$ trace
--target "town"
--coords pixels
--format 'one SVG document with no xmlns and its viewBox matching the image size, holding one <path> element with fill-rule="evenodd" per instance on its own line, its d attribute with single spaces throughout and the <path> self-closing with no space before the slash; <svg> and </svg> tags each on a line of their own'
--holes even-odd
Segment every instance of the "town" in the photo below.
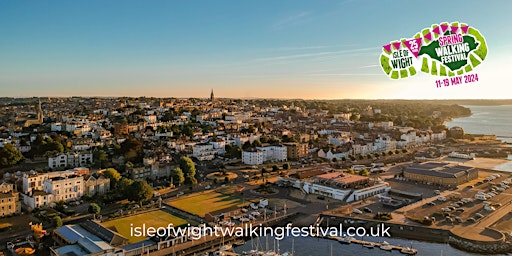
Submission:
<svg viewBox="0 0 512 256">
<path fill-rule="evenodd" d="M 235 99 L 217 98 L 212 89 L 208 98 L 85 97 L 53 98 L 0 98 L 0 176 L 0 251 L 8 255 L 191 255 L 202 253 L 220 255 L 237 255 L 229 249 L 251 237 L 218 237 L 204 234 L 204 239 L 196 241 L 188 234 L 168 236 L 130 236 L 130 227 L 209 226 L 235 227 L 247 223 L 270 226 L 290 222 L 296 225 L 366 225 L 389 224 L 393 235 L 417 239 L 435 239 L 477 252 L 511 252 L 510 238 L 504 227 L 510 224 L 511 176 L 492 169 L 512 153 L 512 148 L 496 140 L 496 136 L 465 134 L 461 127 L 446 128 L 445 121 L 472 114 L 467 108 L 441 101 L 385 100 L 324 100 Z M 412 248 L 392 247 L 406 254 L 417 253 Z M 386 247 L 382 244 L 364 243 L 364 245 Z"/>
</svg>

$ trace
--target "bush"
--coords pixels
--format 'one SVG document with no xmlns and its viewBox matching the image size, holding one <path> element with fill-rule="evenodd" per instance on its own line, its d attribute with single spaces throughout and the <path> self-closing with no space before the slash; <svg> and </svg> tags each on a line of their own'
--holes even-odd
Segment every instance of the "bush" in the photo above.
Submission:
<svg viewBox="0 0 512 256">
<path fill-rule="evenodd" d="M 378 212 L 374 217 L 374 219 L 381 220 L 391 220 L 393 218 L 391 213 L 385 212 Z"/>
<path fill-rule="evenodd" d="M 62 220 L 60 216 L 55 216 L 53 219 L 54 226 L 57 228 L 61 227 L 63 225 Z"/>
</svg>

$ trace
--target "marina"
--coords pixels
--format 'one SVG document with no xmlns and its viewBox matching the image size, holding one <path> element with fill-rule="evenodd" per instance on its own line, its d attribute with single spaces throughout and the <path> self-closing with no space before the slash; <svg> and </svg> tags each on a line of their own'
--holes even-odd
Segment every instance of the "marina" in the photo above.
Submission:
<svg viewBox="0 0 512 256">
<path fill-rule="evenodd" d="M 397 245 L 393 245 L 385 241 L 381 242 L 376 242 L 360 240 L 353 237 L 346 236 L 344 237 L 335 237 L 331 236 L 325 238 L 337 241 L 342 244 L 359 244 L 368 249 L 379 248 L 382 250 L 387 251 L 395 250 L 407 255 L 414 255 L 418 253 L 417 249 L 416 249 L 409 247 L 401 246 Z"/>
</svg>

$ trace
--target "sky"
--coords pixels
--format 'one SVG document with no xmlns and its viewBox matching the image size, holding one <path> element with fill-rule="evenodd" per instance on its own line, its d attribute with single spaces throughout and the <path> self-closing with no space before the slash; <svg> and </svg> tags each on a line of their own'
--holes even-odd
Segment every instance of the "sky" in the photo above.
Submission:
<svg viewBox="0 0 512 256">
<path fill-rule="evenodd" d="M 358 0 L 318 1 L 290 0 L 274 1 L 202 0 L 162 1 L 103 0 L 45 1 L 2 0 L 0 6 L 0 97 L 63 96 L 137 96 L 160 97 L 208 97 L 212 88 L 217 97 L 228 98 L 375 99 L 464 99 L 483 98 L 488 99 L 511 98 L 503 89 L 510 85 L 508 73 L 512 57 L 512 34 L 508 30 L 512 24 L 511 13 L 512 1 L 462 1 Z M 472 72 L 478 74 L 479 82 L 464 85 L 436 88 L 435 82 L 439 77 L 422 74 L 406 79 L 390 80 L 378 64 L 383 45 L 402 38 L 410 38 L 423 29 L 446 21 L 461 21 L 478 29 L 486 39 L 489 50 L 486 60 Z"/>
</svg>

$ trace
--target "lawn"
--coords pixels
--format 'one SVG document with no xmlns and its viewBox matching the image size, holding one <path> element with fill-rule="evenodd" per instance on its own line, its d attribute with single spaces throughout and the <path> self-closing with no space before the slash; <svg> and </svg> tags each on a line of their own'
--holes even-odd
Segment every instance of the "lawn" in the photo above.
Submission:
<svg viewBox="0 0 512 256">
<path fill-rule="evenodd" d="M 241 198 L 237 197 L 230 193 L 224 193 L 228 191 L 221 191 L 211 191 L 203 192 L 199 194 L 194 194 L 189 196 L 185 196 L 177 199 L 173 199 L 166 202 L 168 204 L 174 207 L 190 213 L 195 214 L 201 217 L 205 217 L 205 213 L 223 209 L 228 208 L 234 206 L 242 206 L 243 202 Z"/>
<path fill-rule="evenodd" d="M 146 239 L 146 237 L 141 237 L 131 236 L 130 224 L 133 224 L 133 227 L 142 227 L 145 223 L 146 228 L 151 227 L 167 227 L 170 222 L 176 227 L 187 223 L 185 220 L 160 210 L 156 210 L 158 211 L 154 211 L 136 215 L 105 222 L 102 224 L 106 227 L 112 230 L 116 231 L 125 237 L 128 238 L 130 243 L 138 242 Z"/>
</svg>

